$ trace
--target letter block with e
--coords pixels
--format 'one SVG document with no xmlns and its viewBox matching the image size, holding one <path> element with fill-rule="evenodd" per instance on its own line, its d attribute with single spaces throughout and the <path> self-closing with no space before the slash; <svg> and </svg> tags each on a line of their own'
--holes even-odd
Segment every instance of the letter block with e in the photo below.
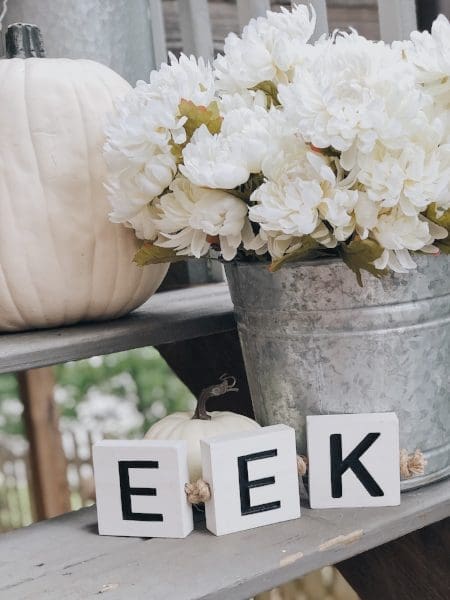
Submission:
<svg viewBox="0 0 450 600">
<path fill-rule="evenodd" d="M 241 433 L 221 435 L 201 441 L 203 479 L 209 483 L 211 490 L 211 500 L 205 503 L 206 527 L 216 535 L 221 535 L 297 518 L 300 517 L 300 505 L 296 455 L 295 430 L 282 424 Z"/>
<path fill-rule="evenodd" d="M 399 433 L 398 419 L 395 413 L 373 413 L 367 414 L 307 416 L 308 461 L 310 508 L 364 507 L 377 506 L 392 506 L 400 504 Z"/>
<path fill-rule="evenodd" d="M 134 440 L 129 441 L 113 440 L 105 440 L 94 445 L 93 452 L 99 534 L 103 535 L 181 538 L 186 537 L 193 529 L 192 507 L 188 504 L 184 489 L 185 483 L 189 481 L 186 442 L 178 441 Z"/>
</svg>

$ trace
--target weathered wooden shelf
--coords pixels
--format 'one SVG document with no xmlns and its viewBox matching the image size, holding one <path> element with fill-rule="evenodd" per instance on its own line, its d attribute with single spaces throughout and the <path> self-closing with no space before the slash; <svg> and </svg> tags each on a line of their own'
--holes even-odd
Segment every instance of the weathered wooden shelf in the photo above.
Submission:
<svg viewBox="0 0 450 600">
<path fill-rule="evenodd" d="M 232 304 L 226 282 L 204 285 L 156 294 L 144 305 L 127 316 L 117 320 L 93 323 L 86 323 L 68 327 L 22 333 L 4 334 L 0 335 L 0 373 L 11 372 L 54 364 L 140 347 L 175 342 L 224 332 L 235 328 Z"/>
<path fill-rule="evenodd" d="M 440 520 L 450 515 L 450 481 L 446 480 L 403 495 L 400 507 L 370 509 L 314 510 L 304 508 L 300 519 L 218 538 L 206 531 L 200 522 L 192 534 L 183 540 L 102 537 L 97 535 L 95 508 L 85 509 L 0 536 L 0 596 L 13 600 L 37 598 L 60 600 L 63 589 L 65 598 L 72 600 L 87 600 L 105 592 L 109 600 L 132 598 L 136 600 L 187 600 L 198 599 L 230 600 L 247 598 L 318 568 L 344 560 Z"/>
</svg>

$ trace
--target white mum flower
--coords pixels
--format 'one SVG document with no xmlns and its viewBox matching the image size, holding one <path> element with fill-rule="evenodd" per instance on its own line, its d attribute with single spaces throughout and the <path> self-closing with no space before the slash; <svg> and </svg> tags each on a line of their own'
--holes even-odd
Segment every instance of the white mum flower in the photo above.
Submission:
<svg viewBox="0 0 450 600">
<path fill-rule="evenodd" d="M 109 177 L 107 183 L 108 194 L 112 210 L 110 214 L 110 220 L 117 223 L 130 222 L 147 204 L 168 187 L 176 172 L 176 165 L 174 157 L 170 151 L 155 153 L 146 161 L 135 159 L 128 157 L 123 153 L 107 145 L 105 156 L 109 171 Z"/>
<path fill-rule="evenodd" d="M 277 259 L 294 252 L 302 246 L 304 238 L 286 234 L 280 231 L 276 231 L 266 230 L 261 228 L 257 235 L 245 246 L 247 250 L 254 250 L 256 254 L 263 254 L 268 252 L 273 259 Z M 316 229 L 309 235 L 326 248 L 334 248 L 337 244 L 336 240 L 323 223 L 319 223 Z"/>
<path fill-rule="evenodd" d="M 213 188 L 232 189 L 246 182 L 251 174 L 260 172 L 264 161 L 268 155 L 272 153 L 272 147 L 270 141 L 271 134 L 267 122 L 267 113 L 265 109 L 256 105 L 252 109 L 243 107 L 231 110 L 224 115 L 220 134 L 211 134 L 205 125 L 196 130 L 191 140 L 183 150 L 183 165 L 180 165 L 180 171 L 195 185 Z"/>
<path fill-rule="evenodd" d="M 183 144 L 186 140 L 186 133 L 183 126 L 187 118 L 179 116 L 179 104 L 182 99 L 189 100 L 199 105 L 208 105 L 214 97 L 214 81 L 211 67 L 202 60 L 182 55 L 178 60 L 171 54 L 171 65 L 164 64 L 159 71 L 152 71 L 149 84 L 141 81 L 117 106 L 117 114 L 111 118 L 106 130 L 107 140 L 105 147 L 105 157 L 109 172 L 107 186 L 112 207 L 111 219 L 115 222 L 132 222 L 134 218 L 142 209 L 169 186 L 177 171 L 176 160 L 171 151 L 173 144 Z"/>
<path fill-rule="evenodd" d="M 160 246 L 174 249 L 178 255 L 194 256 L 198 258 L 208 253 L 212 242 L 219 244 L 222 255 L 225 260 L 232 260 L 235 256 L 238 248 L 242 242 L 246 243 L 253 239 L 253 234 L 247 215 L 247 205 L 242 201 L 224 191 L 199 188 L 183 177 L 177 177 L 170 186 L 171 192 L 163 196 L 160 201 L 160 217 L 156 222 L 160 234 L 155 244 Z"/>
<path fill-rule="evenodd" d="M 416 268 L 416 264 L 410 255 L 409 250 L 438 254 L 440 250 L 432 244 L 437 239 L 443 239 L 447 237 L 448 233 L 446 229 L 430 221 L 422 216 L 413 216 L 403 215 L 398 209 L 380 216 L 377 224 L 372 233 L 375 238 L 384 249 L 383 254 L 373 263 L 377 269 L 383 269 L 388 267 L 395 272 L 404 273 L 411 269 Z"/>
<path fill-rule="evenodd" d="M 302 61 L 304 54 L 308 52 L 310 47 L 306 45 L 315 28 L 315 12 L 302 4 L 289 11 L 285 9 L 278 13 L 268 11 L 266 18 L 262 17 L 252 20 L 244 29 L 240 38 L 234 33 L 229 34 L 225 40 L 224 54 L 217 57 L 214 64 L 218 88 L 225 92 L 232 93 L 251 88 L 264 81 L 271 81 L 275 83 L 288 81 L 295 65 Z"/>
<path fill-rule="evenodd" d="M 432 25 L 431 34 L 427 31 L 421 32 L 416 31 L 411 34 L 411 43 L 402 44 L 404 51 L 410 61 L 416 66 L 418 81 L 424 85 L 425 89 L 446 107 L 450 109 L 450 25 L 448 19 L 443 15 L 439 15 Z"/>
<path fill-rule="evenodd" d="M 443 239 L 447 237 L 448 233 L 444 228 L 431 222 L 427 219 L 420 215 L 411 216 L 403 214 L 397 209 L 384 214 L 380 215 L 377 223 L 372 232 L 373 236 L 384 249 L 393 251 L 406 250 L 432 252 L 438 252 L 438 250 L 432 246 L 435 239 Z"/>
<path fill-rule="evenodd" d="M 180 172 L 195 185 L 215 188 L 232 189 L 246 181 L 249 176 L 249 172 L 242 160 L 241 153 L 236 151 L 231 139 L 227 138 L 221 134 L 211 134 L 204 124 L 194 134 L 190 143 L 183 149 L 183 163 L 180 167 Z"/>
<path fill-rule="evenodd" d="M 320 184 L 316 181 L 305 181 L 299 177 L 291 181 L 285 181 L 280 184 L 273 182 L 267 182 L 263 184 L 253 193 L 251 200 L 257 203 L 250 208 L 249 216 L 252 221 L 259 223 L 263 230 L 272 231 L 280 231 L 285 234 L 298 237 L 310 234 L 315 230 L 319 222 L 318 208 L 323 198 Z"/>
<path fill-rule="evenodd" d="M 349 35 L 338 35 L 334 42 L 327 40 L 315 46 L 313 56 L 297 67 L 293 84 L 279 86 L 279 97 L 289 117 L 306 140 L 319 148 L 331 147 L 342 152 L 341 161 L 343 167 L 349 171 L 354 165 L 357 151 L 367 153 L 372 150 L 377 140 L 382 141 L 387 147 L 401 148 L 418 119 L 423 119 L 422 109 L 426 101 L 415 83 L 414 69 L 405 61 L 400 60 L 399 54 L 381 42 L 374 43 L 353 33 Z"/>
<path fill-rule="evenodd" d="M 155 221 L 160 217 L 159 206 L 159 200 L 156 200 L 150 204 L 146 205 L 134 216 L 130 218 L 126 224 L 126 226 L 133 228 L 137 238 L 145 240 L 154 240 L 157 236 L 159 232 Z"/>
<path fill-rule="evenodd" d="M 450 184 L 450 156 L 448 148 L 437 145 L 429 151 L 424 145 L 410 143 L 400 150 L 389 150 L 381 145 L 377 145 L 371 153 L 366 155 L 360 154 L 358 158 L 357 172 L 357 178 L 366 188 L 368 197 L 375 202 L 379 202 L 382 208 L 391 208 L 398 205 L 404 214 L 414 216 L 425 210 L 430 203 L 435 202 L 445 205 L 448 201 Z"/>
<path fill-rule="evenodd" d="M 279 172 L 274 179 L 262 184 L 252 195 L 251 200 L 257 204 L 250 208 L 249 215 L 251 220 L 259 223 L 262 229 L 269 232 L 279 231 L 285 234 L 296 237 L 313 234 L 324 220 L 333 226 L 335 239 L 345 240 L 353 233 L 356 223 L 353 213 L 359 199 L 359 191 L 349 189 L 345 180 L 339 181 L 330 165 L 331 161 L 322 155 L 311 152 L 306 152 L 296 160 Z"/>
</svg>

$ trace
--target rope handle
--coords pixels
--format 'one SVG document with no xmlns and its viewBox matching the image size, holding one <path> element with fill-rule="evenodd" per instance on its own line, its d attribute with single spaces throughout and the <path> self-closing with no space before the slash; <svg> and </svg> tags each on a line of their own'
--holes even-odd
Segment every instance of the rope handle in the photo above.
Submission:
<svg viewBox="0 0 450 600">
<path fill-rule="evenodd" d="M 404 448 L 400 452 L 400 476 L 402 480 L 418 476 L 424 474 L 427 462 L 422 452 L 417 448 L 414 453 L 409 454 Z M 195 483 L 186 483 L 185 488 L 185 492 L 189 503 L 194 505 L 206 502 L 211 499 L 211 490 L 209 484 L 202 479 L 198 479 Z M 308 466 L 308 460 L 306 456 L 302 455 L 297 455 L 297 468 L 298 474 L 302 477 L 307 474 Z"/>
</svg>

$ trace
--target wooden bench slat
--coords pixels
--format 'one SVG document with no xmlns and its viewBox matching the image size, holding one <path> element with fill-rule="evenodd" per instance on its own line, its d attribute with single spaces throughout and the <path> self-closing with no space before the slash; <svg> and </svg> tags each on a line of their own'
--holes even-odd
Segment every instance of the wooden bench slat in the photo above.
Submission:
<svg viewBox="0 0 450 600">
<path fill-rule="evenodd" d="M 196 531 L 183 540 L 99 537 L 96 532 L 96 509 L 86 509 L 0 536 L 0 596 L 13 600 L 32 598 L 88 600 L 109 589 L 107 599 L 137 598 L 175 600 L 210 599 L 229 600 L 246 598 L 328 564 L 334 564 L 445 518 L 450 514 L 450 481 L 446 480 L 403 495 L 400 507 L 371 509 L 313 510 L 304 507 L 301 519 L 216 538 L 198 525 Z"/>
<path fill-rule="evenodd" d="M 144 305 L 129 315 L 118 320 L 84 324 L 64 328 L 0 335 L 0 373 L 11 372 L 50 365 L 134 348 L 180 341 L 224 332 L 236 328 L 227 283 L 216 283 L 156 294 Z"/>
</svg>

